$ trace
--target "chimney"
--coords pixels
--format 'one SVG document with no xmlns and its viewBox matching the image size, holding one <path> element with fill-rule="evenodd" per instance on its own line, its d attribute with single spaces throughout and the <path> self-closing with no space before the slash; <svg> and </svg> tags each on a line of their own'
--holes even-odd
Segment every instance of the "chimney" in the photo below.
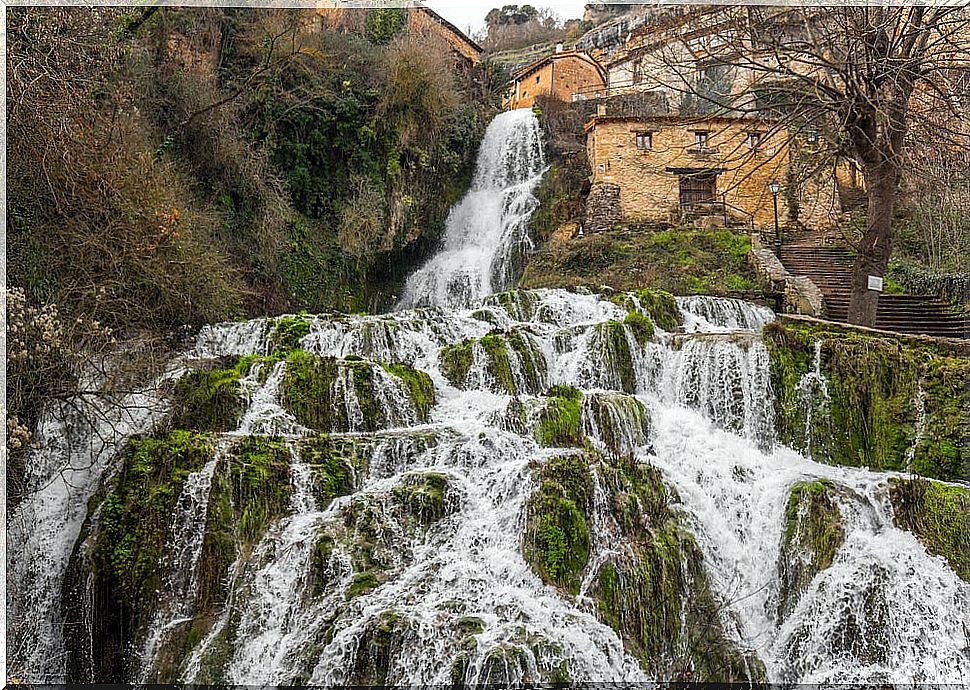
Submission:
<svg viewBox="0 0 970 690">
<path fill-rule="evenodd" d="M 559 42 L 556 46 L 556 53 L 562 53 L 564 50 L 564 44 Z"/>
</svg>

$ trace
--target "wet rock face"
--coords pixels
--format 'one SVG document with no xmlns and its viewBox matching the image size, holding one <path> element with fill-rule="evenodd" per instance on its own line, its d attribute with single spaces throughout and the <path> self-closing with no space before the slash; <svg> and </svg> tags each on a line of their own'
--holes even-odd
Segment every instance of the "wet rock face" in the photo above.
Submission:
<svg viewBox="0 0 970 690">
<path fill-rule="evenodd" d="M 779 562 L 780 586 L 777 616 L 782 622 L 791 612 L 814 577 L 820 572 L 831 565 L 837 551 L 844 541 L 845 537 L 840 510 L 835 500 L 836 486 L 828 481 L 801 482 L 792 488 L 786 508 Z"/>
</svg>

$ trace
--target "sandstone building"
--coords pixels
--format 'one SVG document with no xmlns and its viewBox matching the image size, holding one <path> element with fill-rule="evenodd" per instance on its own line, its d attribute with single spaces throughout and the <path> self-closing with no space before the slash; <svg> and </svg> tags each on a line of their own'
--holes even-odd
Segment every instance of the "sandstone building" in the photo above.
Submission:
<svg viewBox="0 0 970 690">
<path fill-rule="evenodd" d="M 566 101 L 584 100 L 588 98 L 599 98 L 605 95 L 606 87 L 606 71 L 600 63 L 584 52 L 556 50 L 558 51 L 533 62 L 518 70 L 514 73 L 503 103 L 505 109 L 531 108 L 539 96 L 547 96 Z"/>
<path fill-rule="evenodd" d="M 718 116 L 685 117 L 680 115 L 610 116 L 601 111 L 586 126 L 588 156 L 592 170 L 589 215 L 594 218 L 679 222 L 686 216 L 704 215 L 753 226 L 772 227 L 774 222 L 773 196 L 768 183 L 777 179 L 782 189 L 778 196 L 779 223 L 785 224 L 794 210 L 788 207 L 797 198 L 799 222 L 813 226 L 831 225 L 839 212 L 834 176 L 822 172 L 796 184 L 790 174 L 796 157 L 804 155 L 777 121 L 761 118 Z"/>
</svg>

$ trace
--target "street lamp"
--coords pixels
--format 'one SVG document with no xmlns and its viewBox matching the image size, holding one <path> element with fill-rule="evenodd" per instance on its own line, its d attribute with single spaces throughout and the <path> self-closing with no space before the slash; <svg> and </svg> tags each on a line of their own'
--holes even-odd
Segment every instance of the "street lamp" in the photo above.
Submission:
<svg viewBox="0 0 970 690">
<path fill-rule="evenodd" d="M 778 218 L 778 194 L 780 190 L 780 183 L 776 180 L 772 180 L 768 185 L 773 197 L 774 218 L 775 230 L 775 241 L 774 246 L 776 255 L 780 261 L 781 255 L 781 237 Z"/>
</svg>

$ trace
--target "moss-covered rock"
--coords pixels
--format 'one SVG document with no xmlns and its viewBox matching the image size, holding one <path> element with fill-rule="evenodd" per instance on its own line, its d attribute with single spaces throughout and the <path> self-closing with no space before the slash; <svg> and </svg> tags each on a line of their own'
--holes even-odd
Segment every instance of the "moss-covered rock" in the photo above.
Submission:
<svg viewBox="0 0 970 690">
<path fill-rule="evenodd" d="M 598 355 L 596 361 L 598 366 L 603 368 L 603 383 L 610 387 L 616 388 L 627 393 L 634 393 L 636 389 L 636 375 L 633 364 L 633 357 L 627 337 L 626 325 L 622 322 L 611 320 L 594 326 L 594 342 L 592 346 L 594 352 Z"/>
<path fill-rule="evenodd" d="M 434 385 L 430 376 L 426 373 L 404 364 L 399 363 L 383 364 L 384 370 L 402 380 L 409 395 L 420 422 L 427 422 L 430 416 L 430 412 L 434 405 L 436 400 Z"/>
<path fill-rule="evenodd" d="M 285 357 L 292 351 L 300 349 L 300 341 L 309 334 L 311 327 L 309 315 L 302 313 L 298 315 L 282 317 L 276 319 L 270 338 L 269 350 L 279 356 Z"/>
<path fill-rule="evenodd" d="M 511 290 L 491 295 L 483 300 L 483 304 L 500 307 L 513 319 L 519 321 L 532 321 L 540 302 L 534 293 L 523 290 Z"/>
<path fill-rule="evenodd" d="M 970 480 L 970 437 L 965 430 L 970 427 L 970 408 L 962 401 L 970 381 L 970 355 L 955 348 L 931 341 L 880 336 L 831 325 L 790 320 L 767 325 L 763 336 L 771 358 L 772 389 L 775 394 L 779 439 L 801 451 L 810 447 L 813 458 L 822 462 L 887 470 L 910 470 L 924 476 L 947 480 Z M 813 395 L 805 395 L 809 381 L 804 378 L 814 367 L 816 342 L 820 344 L 820 365 L 829 397 L 820 405 L 821 393 L 815 385 Z M 920 386 L 923 391 L 923 423 L 918 402 Z M 806 421 L 811 411 L 811 423 L 806 433 Z"/>
<path fill-rule="evenodd" d="M 299 423 L 312 429 L 325 432 L 355 430 L 366 431 L 376 431 L 386 423 L 385 415 L 381 409 L 375 389 L 374 363 L 351 357 L 340 359 L 312 355 L 302 351 L 294 351 L 288 356 L 282 386 L 282 403 L 292 413 Z M 352 396 L 355 403 L 348 406 L 348 396 Z"/>
<path fill-rule="evenodd" d="M 250 436 L 242 439 L 231 448 L 227 456 L 224 474 L 228 478 L 232 488 L 232 501 L 242 537 L 250 543 L 257 542 L 271 522 L 282 517 L 288 512 L 292 493 L 290 451 L 284 442 L 267 437 Z"/>
<path fill-rule="evenodd" d="M 419 524 L 427 526 L 447 515 L 455 507 L 445 499 L 449 481 L 447 476 L 442 474 L 432 472 L 406 475 L 400 484 L 391 491 L 403 507 L 408 516 L 416 520 Z"/>
<path fill-rule="evenodd" d="M 778 566 L 780 578 L 779 597 L 777 613 L 779 620 L 783 620 L 794 608 L 814 577 L 820 572 L 830 566 L 845 537 L 840 510 L 834 497 L 837 490 L 833 484 L 826 480 L 799 483 L 792 487 L 787 504 Z"/>
<path fill-rule="evenodd" d="M 592 498 L 592 482 L 587 459 L 581 455 L 567 455 L 549 459 L 538 472 L 539 489 L 529 498 L 527 507 L 525 541 L 525 557 L 542 579 L 572 593 L 579 592 L 580 577 L 590 557 L 590 534 L 587 522 Z"/>
<path fill-rule="evenodd" d="M 355 483 L 355 469 L 359 469 L 357 452 L 358 446 L 354 439 L 340 439 L 324 435 L 300 440 L 299 450 L 302 461 L 311 468 L 313 479 L 313 492 L 318 508 L 324 510 L 334 498 L 347 495 L 353 492 Z"/>
<path fill-rule="evenodd" d="M 538 394 L 544 387 L 547 365 L 540 349 L 526 329 L 514 329 L 508 332 L 493 331 L 479 339 L 469 339 L 442 349 L 439 358 L 442 372 L 451 384 L 459 388 L 464 388 L 469 384 L 468 378 L 477 357 L 482 358 L 486 375 L 486 385 L 495 392 L 516 395 L 521 393 Z M 520 391 L 517 383 L 520 376 L 524 389 Z"/>
<path fill-rule="evenodd" d="M 638 344 L 643 347 L 654 337 L 655 331 L 654 324 L 648 316 L 636 311 L 630 311 L 624 319 L 623 323 L 627 326 Z"/>
<path fill-rule="evenodd" d="M 931 554 L 942 556 L 962 579 L 970 582 L 970 489 L 921 479 L 894 479 L 890 479 L 890 494 L 897 526 L 912 532 Z"/>
<path fill-rule="evenodd" d="M 540 414 L 535 432 L 536 441 L 544 447 L 581 447 L 585 441 L 581 421 L 581 409 L 583 394 L 578 389 L 567 386 L 554 386 L 546 392 L 546 404 Z"/>
<path fill-rule="evenodd" d="M 186 373 L 176 382 L 173 392 L 173 412 L 171 422 L 171 428 L 201 431 L 222 432 L 234 430 L 245 410 L 245 402 L 240 385 L 240 380 L 248 371 L 253 362 L 253 358 L 226 358 L 212 368 Z"/>
<path fill-rule="evenodd" d="M 701 682 L 743 682 L 764 680 L 764 668 L 754 655 L 743 652 L 726 637 L 720 625 L 719 605 L 711 590 L 700 550 L 692 536 L 684 531 L 677 516 L 670 508 L 671 499 L 658 471 L 629 457 L 599 458 L 599 468 L 610 516 L 616 522 L 624 547 L 620 555 L 612 557 L 596 572 L 590 592 L 597 604 L 597 617 L 617 631 L 629 652 L 638 658 L 648 674 L 660 677 Z"/>
<path fill-rule="evenodd" d="M 661 290 L 641 289 L 633 292 L 618 293 L 610 297 L 610 301 L 626 309 L 630 315 L 648 316 L 653 324 L 665 331 L 671 332 L 683 325 L 683 316 L 675 297 L 667 291 Z"/>
<path fill-rule="evenodd" d="M 632 453 L 635 449 L 649 444 L 650 432 L 650 420 L 648 412 L 643 403 L 633 396 L 616 393 L 593 393 L 583 397 L 583 413 L 586 432 L 601 440 L 610 454 L 621 455 Z"/>
<path fill-rule="evenodd" d="M 136 631 L 150 620 L 158 604 L 158 591 L 163 588 L 164 563 L 171 537 L 172 517 L 186 480 L 214 456 L 214 449 L 205 437 L 185 431 L 174 431 L 164 437 L 132 442 L 126 452 L 124 463 L 113 488 L 106 496 L 101 508 L 100 521 L 93 557 L 96 577 L 102 580 L 111 600 L 126 614 L 130 628 Z"/>
<path fill-rule="evenodd" d="M 405 641 L 409 625 L 404 617 L 393 611 L 386 611 L 368 624 L 359 643 L 348 679 L 349 684 L 363 686 L 386 686 L 394 679 L 389 676 L 393 661 L 399 654 Z"/>
</svg>

